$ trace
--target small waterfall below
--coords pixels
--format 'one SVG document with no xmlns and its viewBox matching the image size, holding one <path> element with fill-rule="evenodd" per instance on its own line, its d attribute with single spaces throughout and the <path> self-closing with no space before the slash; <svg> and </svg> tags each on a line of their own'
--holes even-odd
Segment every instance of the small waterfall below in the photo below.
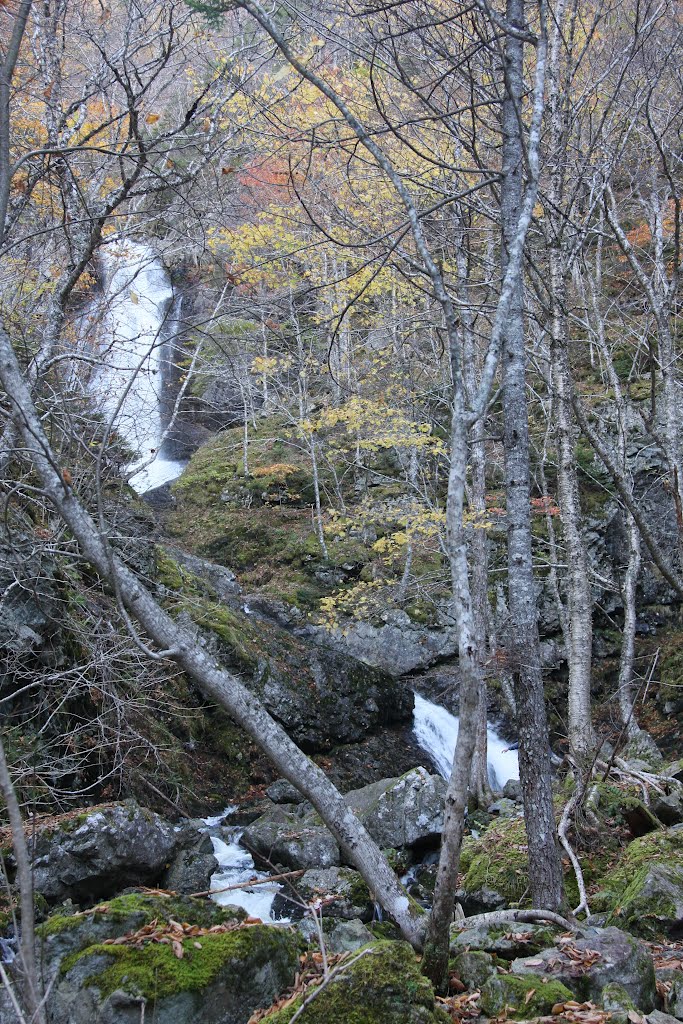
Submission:
<svg viewBox="0 0 683 1024">
<path fill-rule="evenodd" d="M 450 777 L 458 731 L 458 718 L 450 713 L 444 708 L 431 702 L 415 692 L 413 732 L 420 747 L 428 753 L 439 772 L 446 779 Z M 498 736 L 490 726 L 488 731 L 488 756 L 489 778 L 494 789 L 500 789 L 509 779 L 519 779 L 518 752 L 506 749 L 508 744 Z"/>
<path fill-rule="evenodd" d="M 164 457 L 164 363 L 164 350 L 173 326 L 172 308 L 174 296 L 170 278 L 158 255 L 147 245 L 120 238 L 105 248 L 102 259 L 105 276 L 105 311 L 102 321 L 100 349 L 103 363 L 91 386 L 105 416 L 114 422 L 117 432 L 136 457 L 127 468 L 130 483 L 139 494 L 175 479 L 182 471 L 184 463 Z"/>
</svg>

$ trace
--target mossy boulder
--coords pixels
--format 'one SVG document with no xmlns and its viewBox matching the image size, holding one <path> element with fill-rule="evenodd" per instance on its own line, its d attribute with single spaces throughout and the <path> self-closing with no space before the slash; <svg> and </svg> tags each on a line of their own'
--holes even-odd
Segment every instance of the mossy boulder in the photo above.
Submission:
<svg viewBox="0 0 683 1024">
<path fill-rule="evenodd" d="M 182 957 L 170 944 L 147 942 L 139 946 L 95 944 L 71 956 L 62 964 L 61 975 L 52 998 L 51 1017 L 53 1024 L 123 1024 L 140 1019 L 142 1007 L 155 1024 L 185 1024 L 196 1020 L 206 1024 L 246 1024 L 255 1009 L 269 1005 L 279 993 L 293 983 L 298 964 L 299 940 L 292 932 L 266 925 L 240 927 L 231 931 L 205 934 L 182 941 Z"/>
<path fill-rule="evenodd" d="M 456 974 L 457 976 L 467 988 L 472 990 L 481 989 L 491 976 L 495 974 L 496 970 L 494 958 L 488 953 L 476 950 L 459 953 L 449 964 L 449 971 Z"/>
<path fill-rule="evenodd" d="M 615 924 L 645 938 L 653 939 L 677 933 L 683 913 L 683 831 L 677 828 L 656 830 L 629 843 L 616 868 L 603 879 L 601 890 L 592 901 L 594 910 L 609 913 L 608 923 Z"/>
<path fill-rule="evenodd" d="M 357 954 L 358 958 L 336 976 L 305 1008 L 298 1019 L 303 1024 L 330 1024 L 336 1022 L 347 1024 L 447 1024 L 451 1017 L 435 1006 L 434 993 L 431 985 L 421 973 L 413 951 L 407 943 L 383 941 L 366 947 Z M 288 1024 L 301 1004 L 300 1000 L 265 1017 L 267 1024 Z"/>
<path fill-rule="evenodd" d="M 164 587 L 165 604 L 187 628 L 201 635 L 204 644 L 228 667 L 244 678 L 248 686 L 259 695 L 272 715 L 282 723 L 291 737 L 307 752 L 323 751 L 338 743 L 353 743 L 384 726 L 411 720 L 414 697 L 407 684 L 340 651 L 308 642 L 264 615 L 257 614 L 240 599 L 228 604 L 220 597 L 209 577 L 201 577 L 174 560 L 167 549 L 159 560 L 160 579 Z"/>
<path fill-rule="evenodd" d="M 631 998 L 622 985 L 617 982 L 606 985 L 602 992 L 601 1000 L 602 1008 L 611 1014 L 611 1019 L 617 1024 L 627 1024 L 629 1017 L 629 1013 L 638 1010 Z"/>
<path fill-rule="evenodd" d="M 523 817 L 511 817 L 494 821 L 479 838 L 466 838 L 463 844 L 460 865 L 463 877 L 458 896 L 465 912 L 469 916 L 521 904 L 528 895 L 528 861 L 526 832 Z"/>
<path fill-rule="evenodd" d="M 530 973 L 520 976 L 513 974 L 491 976 L 484 985 L 481 992 L 480 1007 L 485 1016 L 494 1017 L 505 1015 L 509 1018 L 520 1020 L 549 1015 L 556 1004 L 561 1004 L 574 998 L 572 993 L 563 983 L 535 974 Z"/>
<path fill-rule="evenodd" d="M 451 925 L 450 938 L 450 956 L 456 956 L 465 950 L 483 951 L 503 960 L 532 955 L 547 947 L 554 945 L 560 933 L 560 929 L 546 924 L 516 924 L 512 922 L 508 924 L 482 924 L 468 927 L 467 920 Z"/>
<path fill-rule="evenodd" d="M 155 921 L 162 923 L 172 920 L 184 922 L 204 928 L 243 920 L 247 914 L 239 907 L 222 907 L 211 901 L 183 896 L 167 896 L 148 892 L 130 891 L 84 911 L 79 911 L 71 904 L 58 909 L 35 930 L 42 961 L 57 966 L 63 958 L 110 939 L 119 938 Z"/>
<path fill-rule="evenodd" d="M 542 971 L 545 977 L 557 980 L 568 987 L 579 1000 L 599 1001 L 606 986 L 615 983 L 619 983 L 637 1007 L 646 1012 L 653 1008 L 655 997 L 655 978 L 652 956 L 645 944 L 633 936 L 614 927 L 603 928 L 585 927 L 573 937 L 560 940 L 556 946 L 541 951 L 533 957 L 514 960 L 511 965 L 511 972 L 521 975 Z"/>
</svg>

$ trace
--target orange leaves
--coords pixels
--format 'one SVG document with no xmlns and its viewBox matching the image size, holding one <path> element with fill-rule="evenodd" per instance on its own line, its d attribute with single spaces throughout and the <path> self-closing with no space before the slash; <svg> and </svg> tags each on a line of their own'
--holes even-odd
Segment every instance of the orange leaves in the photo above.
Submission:
<svg viewBox="0 0 683 1024">
<path fill-rule="evenodd" d="M 125 945 L 139 948 L 148 942 L 170 945 L 176 959 L 183 959 L 185 951 L 183 942 L 192 938 L 192 947 L 202 949 L 201 938 L 208 935 L 220 934 L 262 924 L 259 918 L 247 917 L 244 922 L 231 922 L 206 928 L 179 922 L 172 919 L 160 923 L 155 919 L 136 931 L 117 938 L 104 940 L 104 945 Z"/>
<path fill-rule="evenodd" d="M 160 115 L 156 113 L 151 113 L 145 116 L 145 123 L 151 125 L 156 124 L 160 119 Z"/>
</svg>

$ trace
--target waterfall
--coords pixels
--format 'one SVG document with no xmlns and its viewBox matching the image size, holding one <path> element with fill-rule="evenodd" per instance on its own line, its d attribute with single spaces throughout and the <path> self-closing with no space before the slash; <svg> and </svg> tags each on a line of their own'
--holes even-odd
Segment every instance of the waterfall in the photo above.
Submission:
<svg viewBox="0 0 683 1024">
<path fill-rule="evenodd" d="M 427 700 L 419 694 L 415 692 L 415 701 L 413 729 L 418 745 L 428 753 L 441 775 L 447 779 L 450 775 L 458 732 L 458 718 L 449 713 L 446 709 Z M 518 752 L 505 750 L 508 744 L 498 736 L 490 726 L 487 731 L 488 739 L 488 760 L 489 778 L 494 789 L 500 788 L 510 779 L 519 779 Z"/>
<path fill-rule="evenodd" d="M 105 311 L 102 324 L 101 345 L 102 365 L 93 382 L 92 389 L 105 416 L 113 420 L 118 434 L 135 455 L 133 462 L 126 467 L 130 482 L 139 494 L 176 478 L 182 472 L 183 463 L 163 457 L 163 368 L 164 348 L 173 300 L 173 290 L 168 273 L 156 253 L 146 245 L 120 238 L 105 248 L 102 258 L 105 277 Z"/>
</svg>

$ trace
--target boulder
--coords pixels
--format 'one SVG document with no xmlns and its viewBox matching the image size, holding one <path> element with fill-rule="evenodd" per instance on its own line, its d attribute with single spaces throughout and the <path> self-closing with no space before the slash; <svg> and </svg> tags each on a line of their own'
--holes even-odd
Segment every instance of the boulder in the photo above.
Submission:
<svg viewBox="0 0 683 1024">
<path fill-rule="evenodd" d="M 573 998 L 573 994 L 561 981 L 536 974 L 530 973 L 524 975 L 508 974 L 494 975 L 488 979 L 481 990 L 480 1009 L 488 1017 L 504 1016 L 509 1018 L 526 1020 L 536 1017 L 549 1015 L 556 1004 L 561 1004 Z"/>
<path fill-rule="evenodd" d="M 463 843 L 460 866 L 463 878 L 457 897 L 467 916 L 497 910 L 519 903 L 528 892 L 528 865 L 526 833 L 523 818 L 507 816 L 496 820 L 477 838 L 467 837 Z"/>
<path fill-rule="evenodd" d="M 204 834 L 190 843 L 189 847 L 180 850 L 174 858 L 164 876 L 162 883 L 163 888 L 182 894 L 189 894 L 207 891 L 210 887 L 210 881 L 212 876 L 218 868 L 218 862 L 213 853 L 213 845 L 209 836 Z"/>
<path fill-rule="evenodd" d="M 476 950 L 461 953 L 449 962 L 450 971 L 455 973 L 464 985 L 470 990 L 481 989 L 491 976 L 497 973 L 494 958 L 488 953 Z"/>
<path fill-rule="evenodd" d="M 327 828 L 312 816 L 302 819 L 278 806 L 253 822 L 244 831 L 242 841 L 246 848 L 268 862 L 294 869 L 324 868 L 340 865 L 340 852 L 337 843 Z"/>
<path fill-rule="evenodd" d="M 651 939 L 678 935 L 683 914 L 683 830 L 675 826 L 668 829 L 658 829 L 633 841 L 626 849 L 617 867 L 608 874 L 602 883 L 604 887 L 592 901 L 595 910 L 609 913 L 608 923 L 623 927 L 645 938 Z"/>
<path fill-rule="evenodd" d="M 270 1005 L 280 992 L 293 984 L 299 962 L 299 944 L 296 935 L 284 929 L 265 925 L 251 925 L 204 933 L 182 939 L 180 958 L 170 943 L 146 942 L 139 945 L 92 945 L 66 958 L 50 1000 L 50 1024 L 128 1024 L 147 1016 L 157 1024 L 184 1024 L 195 1020 L 206 1024 L 246 1024 L 255 1010 Z"/>
<path fill-rule="evenodd" d="M 555 943 L 560 933 L 559 929 L 549 924 L 522 924 L 518 923 L 502 924 L 481 924 L 468 927 L 466 920 L 461 923 L 452 924 L 450 932 L 450 956 L 456 956 L 465 950 L 476 950 L 486 952 L 504 960 L 511 960 L 517 957 L 529 956 Z"/>
<path fill-rule="evenodd" d="M 267 797 L 275 804 L 301 804 L 305 798 L 290 782 L 285 779 L 278 779 L 266 788 L 265 792 Z"/>
<path fill-rule="evenodd" d="M 70 898 L 78 902 L 87 903 L 109 896 L 129 886 L 158 884 L 181 843 L 178 830 L 159 815 L 129 800 L 95 808 L 75 818 L 69 816 L 61 823 L 39 833 L 34 847 L 33 868 L 35 889 L 51 903 Z"/>
<path fill-rule="evenodd" d="M 356 959 L 336 975 L 304 1009 L 297 1018 L 297 1024 L 327 1024 L 358 1021 L 364 1024 L 449 1024 L 450 1016 L 436 1006 L 432 986 L 421 973 L 412 948 L 405 942 L 383 941 L 365 947 L 356 954 Z M 301 1007 L 302 997 L 268 1017 L 268 1024 L 288 1024 Z M 309 988 L 307 996 L 313 993 Z"/>
<path fill-rule="evenodd" d="M 443 828 L 443 811 L 447 784 L 440 776 L 431 775 L 423 768 L 415 768 L 398 778 L 382 780 L 346 794 L 345 800 L 358 816 L 380 847 L 397 849 L 428 845 L 437 841 Z"/>
<path fill-rule="evenodd" d="M 558 980 L 571 989 L 579 999 L 599 1002 L 606 985 L 618 983 L 637 1007 L 646 1013 L 653 1008 L 655 997 L 655 978 L 652 957 L 646 946 L 635 937 L 614 927 L 602 928 L 585 927 L 572 938 L 560 940 L 556 946 L 541 951 L 533 957 L 514 960 L 511 965 L 512 972 L 520 975 L 531 973 Z"/>
<path fill-rule="evenodd" d="M 348 867 L 330 867 L 307 870 L 303 876 L 295 882 L 295 888 L 301 899 L 301 903 L 318 906 L 321 914 L 324 918 L 347 920 L 359 919 L 364 922 L 372 921 L 374 913 L 374 902 L 366 885 L 358 872 Z M 306 913 L 305 906 L 296 904 L 285 894 L 278 894 L 273 903 L 273 915 L 276 919 L 282 917 L 296 920 Z"/>
<path fill-rule="evenodd" d="M 374 941 L 372 933 L 360 919 L 344 920 L 337 920 L 330 918 L 323 919 L 322 942 L 327 953 L 338 954 L 349 952 L 353 952 Z M 319 926 L 310 916 L 301 920 L 297 927 L 310 947 L 319 948 L 321 941 Z"/>
</svg>

